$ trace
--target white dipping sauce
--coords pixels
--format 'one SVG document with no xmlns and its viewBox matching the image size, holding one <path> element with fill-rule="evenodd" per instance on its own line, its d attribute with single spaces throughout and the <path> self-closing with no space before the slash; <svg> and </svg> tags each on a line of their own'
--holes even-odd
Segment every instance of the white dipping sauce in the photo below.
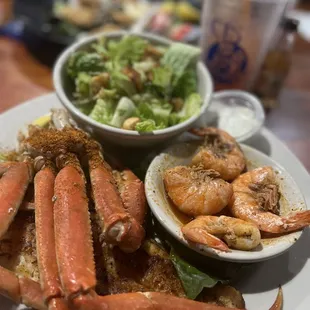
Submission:
<svg viewBox="0 0 310 310">
<path fill-rule="evenodd" d="M 249 132 L 258 125 L 259 122 L 256 117 L 255 111 L 249 107 L 245 105 L 236 104 L 238 103 L 234 99 L 230 99 L 228 104 L 219 100 L 214 100 L 211 107 L 211 111 L 216 113 L 216 122 L 218 127 L 226 131 L 234 137 L 236 138 L 248 133 Z"/>
</svg>

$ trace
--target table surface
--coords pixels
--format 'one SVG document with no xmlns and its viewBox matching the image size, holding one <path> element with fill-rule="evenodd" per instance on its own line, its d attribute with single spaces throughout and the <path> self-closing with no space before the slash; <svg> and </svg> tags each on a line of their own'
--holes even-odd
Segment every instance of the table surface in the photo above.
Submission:
<svg viewBox="0 0 310 310">
<path fill-rule="evenodd" d="M 293 60 L 290 72 L 280 96 L 279 107 L 268 113 L 266 120 L 266 126 L 274 132 L 280 139 L 284 141 L 299 158 L 310 172 L 310 89 L 309 85 L 310 79 L 310 44 L 297 36 L 293 52 Z M 25 48 L 22 43 L 6 38 L 0 36 L 0 113 L 29 99 L 53 91 L 53 87 L 51 77 L 51 70 L 41 64 L 33 58 Z"/>
</svg>

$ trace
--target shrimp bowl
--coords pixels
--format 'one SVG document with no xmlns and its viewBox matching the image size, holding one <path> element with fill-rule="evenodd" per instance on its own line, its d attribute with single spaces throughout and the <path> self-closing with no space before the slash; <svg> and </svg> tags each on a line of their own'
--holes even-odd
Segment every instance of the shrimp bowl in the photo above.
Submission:
<svg viewBox="0 0 310 310">
<path fill-rule="evenodd" d="M 203 144 L 197 140 L 173 145 L 154 158 L 147 171 L 145 182 L 145 190 L 148 203 L 153 213 L 165 229 L 176 239 L 191 249 L 210 257 L 221 260 L 248 263 L 266 260 L 277 256 L 285 252 L 300 238 L 303 228 L 310 225 L 310 211 L 308 211 L 302 194 L 294 180 L 284 168 L 268 156 L 249 146 L 237 143 L 234 139 L 221 130 L 209 128 L 208 132 L 209 136 Z M 225 141 L 221 144 L 213 137 L 218 133 Z"/>
</svg>

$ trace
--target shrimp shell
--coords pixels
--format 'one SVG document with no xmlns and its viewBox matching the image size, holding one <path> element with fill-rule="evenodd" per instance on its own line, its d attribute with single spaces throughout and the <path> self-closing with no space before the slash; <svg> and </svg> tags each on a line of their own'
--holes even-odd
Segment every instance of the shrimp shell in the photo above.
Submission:
<svg viewBox="0 0 310 310">
<path fill-rule="evenodd" d="M 248 251 L 253 249 L 259 245 L 261 241 L 261 237 L 259 229 L 254 224 L 238 219 L 226 216 L 200 216 L 184 226 L 183 225 L 182 231 L 185 238 L 190 241 L 206 245 L 216 249 L 228 252 L 230 247 L 231 248 Z M 224 240 L 227 244 L 227 245 L 222 241 L 220 239 Z"/>
<path fill-rule="evenodd" d="M 193 129 L 191 132 L 197 135 L 205 137 L 205 142 L 198 150 L 191 163 L 194 165 L 202 164 L 205 169 L 213 169 L 217 171 L 224 180 L 231 181 L 240 175 L 246 166 L 246 161 L 243 153 L 235 139 L 226 132 L 217 128 L 209 128 Z"/>
<path fill-rule="evenodd" d="M 172 201 L 181 212 L 194 216 L 203 215 L 211 215 L 220 212 L 228 203 L 232 196 L 232 185 L 219 178 L 219 175 L 213 170 L 206 170 L 196 167 L 177 166 L 173 168 L 169 169 L 164 172 L 164 184 L 168 195 Z"/>
<path fill-rule="evenodd" d="M 277 186 L 276 181 L 275 173 L 272 168 L 268 166 L 264 166 L 240 175 L 232 184 L 234 192 L 232 199 L 229 203 L 229 207 L 233 215 L 238 218 L 252 223 L 258 226 L 261 231 L 272 233 L 285 233 L 298 230 L 310 225 L 310 210 L 293 213 L 283 217 L 268 211 L 272 209 L 271 207 L 267 209 L 263 207 L 266 203 L 270 203 L 267 198 L 262 203 L 261 196 L 258 195 L 257 190 L 253 190 L 253 188 L 261 188 L 262 190 L 270 185 Z"/>
</svg>

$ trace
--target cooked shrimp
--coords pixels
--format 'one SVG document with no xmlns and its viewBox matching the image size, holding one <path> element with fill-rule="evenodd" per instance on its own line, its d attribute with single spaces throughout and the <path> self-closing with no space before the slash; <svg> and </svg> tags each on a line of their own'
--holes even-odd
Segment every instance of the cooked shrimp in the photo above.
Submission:
<svg viewBox="0 0 310 310">
<path fill-rule="evenodd" d="M 221 178 L 228 181 L 232 181 L 242 173 L 246 166 L 246 161 L 243 153 L 235 139 L 226 132 L 219 129 L 210 127 L 210 128 L 193 129 L 191 132 L 197 135 L 206 137 L 203 145 L 198 150 L 191 163 L 195 165 L 202 164 L 205 169 L 213 169 L 220 173 Z"/>
<path fill-rule="evenodd" d="M 232 185 L 219 178 L 219 174 L 213 170 L 205 170 L 200 167 L 194 167 L 178 166 L 173 168 L 169 169 L 164 172 L 164 184 L 168 195 L 172 201 L 181 212 L 194 216 L 201 215 L 208 215 L 220 212 L 228 203 L 232 196 Z"/>
<path fill-rule="evenodd" d="M 264 166 L 243 174 L 241 175 L 232 183 L 234 192 L 233 196 L 229 204 L 232 214 L 236 217 L 255 224 L 262 231 L 272 233 L 284 233 L 298 230 L 307 226 L 310 225 L 310 210 L 298 212 L 284 217 L 279 215 L 279 198 L 280 196 L 276 182 L 275 173 L 272 168 L 268 166 Z"/>
<path fill-rule="evenodd" d="M 226 216 L 200 216 L 182 227 L 182 231 L 185 238 L 190 241 L 201 244 L 220 250 L 228 252 L 230 247 L 231 248 L 242 250 L 251 250 L 258 246 L 261 240 L 260 231 L 254 224 L 238 219 Z M 226 245 L 221 239 L 225 240 Z"/>
</svg>

